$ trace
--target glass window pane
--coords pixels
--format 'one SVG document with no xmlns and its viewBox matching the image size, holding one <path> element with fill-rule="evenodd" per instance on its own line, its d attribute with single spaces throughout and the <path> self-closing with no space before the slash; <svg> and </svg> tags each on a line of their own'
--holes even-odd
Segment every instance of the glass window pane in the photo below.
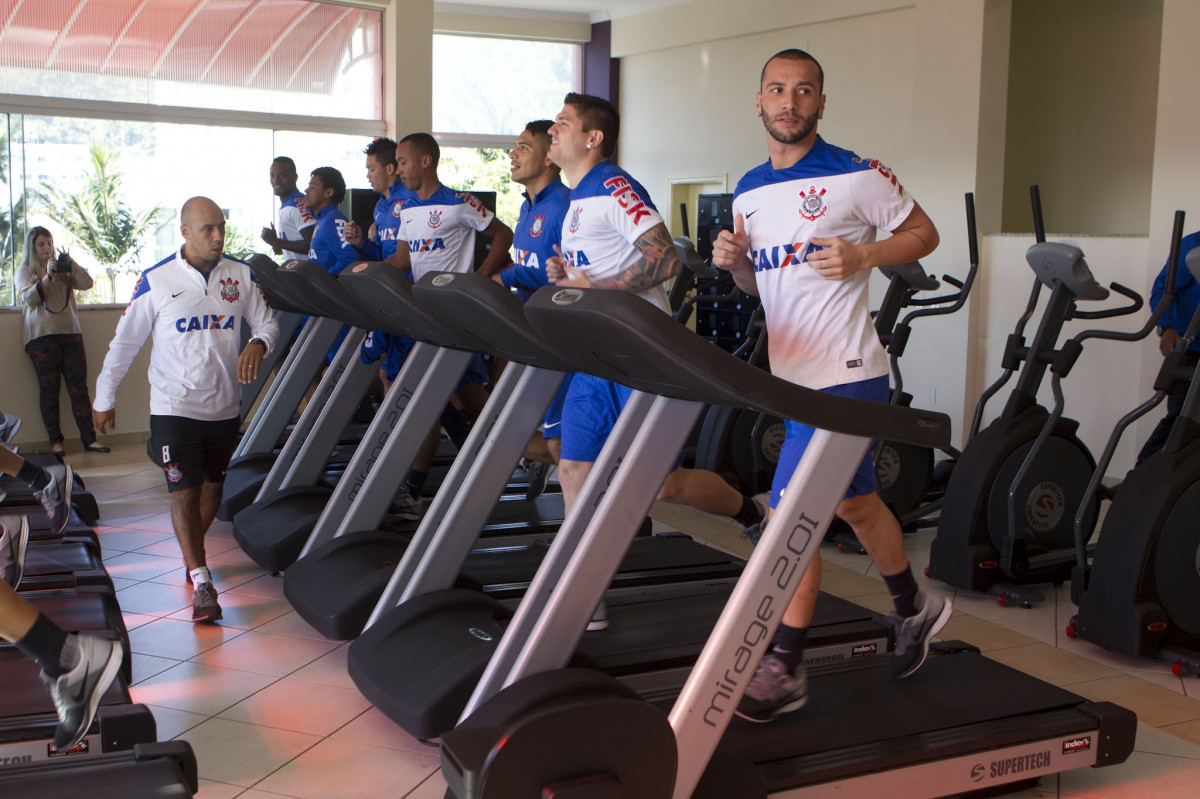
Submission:
<svg viewBox="0 0 1200 799">
<path fill-rule="evenodd" d="M 493 191 L 497 193 L 496 216 L 511 228 L 515 227 L 519 214 L 524 188 L 511 180 L 507 150 L 488 148 L 443 147 L 439 167 L 439 178 L 444 185 L 460 191 Z"/>
<path fill-rule="evenodd" d="M 433 129 L 440 133 L 465 133 L 516 136 L 530 120 L 551 118 L 561 110 L 563 97 L 579 85 L 580 45 L 574 44 L 436 34 L 433 38 L 434 83 L 433 90 Z"/>
</svg>

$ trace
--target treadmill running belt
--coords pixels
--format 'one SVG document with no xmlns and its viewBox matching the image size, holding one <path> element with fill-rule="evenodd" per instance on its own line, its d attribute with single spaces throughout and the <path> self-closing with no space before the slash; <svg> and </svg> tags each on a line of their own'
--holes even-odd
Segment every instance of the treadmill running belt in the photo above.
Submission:
<svg viewBox="0 0 1200 799">
<path fill-rule="evenodd" d="M 868 668 L 809 672 L 809 703 L 799 712 L 785 715 L 768 724 L 757 724 L 734 718 L 720 746 L 758 763 L 831 751 L 842 748 L 936 733 L 942 730 L 1063 708 L 1074 708 L 1085 699 L 968 650 L 939 657 L 932 649 L 929 658 L 919 671 L 902 682 L 891 678 L 889 658 L 880 658 Z"/>
</svg>

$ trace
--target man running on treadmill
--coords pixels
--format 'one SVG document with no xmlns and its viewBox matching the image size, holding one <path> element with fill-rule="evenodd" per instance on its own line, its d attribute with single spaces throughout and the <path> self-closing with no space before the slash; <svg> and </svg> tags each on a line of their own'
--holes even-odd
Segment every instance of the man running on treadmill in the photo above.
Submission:
<svg viewBox="0 0 1200 799">
<path fill-rule="evenodd" d="M 615 152 L 619 130 L 619 115 L 613 104 L 601 98 L 570 92 L 550 131 L 549 158 L 561 168 L 572 187 L 559 255 L 548 261 L 547 273 L 556 286 L 626 290 L 637 294 L 665 312 L 670 312 L 664 282 L 682 272 L 683 266 L 665 224 L 640 183 L 609 160 Z M 559 476 L 567 509 L 571 507 L 631 392 L 628 388 L 589 375 L 579 374 L 572 381 L 562 413 L 562 437 Z M 657 498 L 732 517 L 745 526 L 760 521 L 763 512 L 752 499 L 744 497 L 716 473 L 678 468 L 667 477 Z"/>
<path fill-rule="evenodd" d="M 539 120 L 528 123 L 509 153 L 512 180 L 526 188 L 514 237 L 514 263 L 495 275 L 494 279 L 526 300 L 535 290 L 551 283 L 545 269 L 560 242 L 563 225 L 570 200 L 570 190 L 561 182 L 559 166 L 547 156 L 551 141 L 549 131 L 553 121 Z M 527 496 L 536 496 L 544 489 L 549 472 L 548 461 L 556 464 L 560 458 L 562 409 L 571 380 L 569 373 L 548 408 L 543 424 L 543 443 L 533 452 L 534 441 L 525 454 L 531 461 L 526 464 L 531 486 Z"/>
<path fill-rule="evenodd" d="M 307 253 L 316 223 L 315 219 L 306 207 L 305 196 L 297 187 L 298 175 L 294 161 L 286 156 L 277 156 L 272 162 L 270 169 L 270 179 L 274 193 L 281 201 L 278 232 L 273 224 L 261 229 L 261 239 L 272 247 L 275 254 L 293 258 Z"/>
<path fill-rule="evenodd" d="M 804 51 L 789 48 L 770 58 L 762 71 L 756 107 L 766 129 L 769 160 L 740 179 L 734 197 L 735 231 L 722 231 L 714 243 L 713 264 L 730 271 L 740 289 L 761 297 L 766 317 L 771 373 L 796 383 L 842 396 L 888 402 L 887 360 L 873 328 L 867 304 L 867 288 L 871 268 L 916 260 L 931 253 L 940 241 L 933 223 L 886 166 L 826 143 L 816 132 L 824 110 L 823 71 L 817 61 Z M 941 595 L 919 591 L 906 556 L 898 522 L 876 493 L 873 462 L 866 456 L 836 512 L 850 525 L 883 575 L 896 608 L 889 618 L 897 633 L 892 672 L 901 679 L 915 672 L 925 660 L 929 640 L 950 619 L 951 603 Z M 771 651 L 763 658 L 736 713 L 747 719 L 764 722 L 802 706 L 807 699 L 803 649 L 820 585 L 821 561 L 817 552 L 785 613 Z M 769 504 L 775 508 L 812 435 L 812 429 L 789 421 Z M 877 227 L 893 232 L 891 238 L 875 242 Z"/>
<path fill-rule="evenodd" d="M 473 270 L 476 233 L 491 239 L 491 248 L 477 270 L 490 277 L 506 262 L 513 238 L 513 231 L 469 193 L 455 191 L 443 185 L 437 175 L 441 148 L 431 134 L 413 132 L 400 140 L 396 153 L 399 176 L 412 195 L 403 203 L 396 254 L 389 262 L 411 273 L 414 283 L 432 271 L 469 272 Z M 439 429 L 435 424 L 417 457 L 404 486 L 392 508 L 409 519 L 419 518 L 424 509 L 421 494 L 437 449 Z M 476 355 L 453 396 L 472 418 L 477 418 L 489 396 L 481 384 L 486 377 L 482 358 Z"/>
<path fill-rule="evenodd" d="M 397 144 L 393 139 L 380 137 L 372 140 L 364 149 L 366 172 L 369 186 L 381 196 L 374 209 L 371 229 L 365 235 L 354 220 L 347 222 L 344 231 L 346 240 L 367 258 L 394 263 L 400 235 L 401 213 L 404 203 L 414 195 L 400 178 L 396 161 Z M 367 359 L 382 358 L 381 377 L 385 392 L 397 375 L 412 345 L 412 341 L 377 331 L 371 331 L 363 346 L 363 357 Z"/>
</svg>

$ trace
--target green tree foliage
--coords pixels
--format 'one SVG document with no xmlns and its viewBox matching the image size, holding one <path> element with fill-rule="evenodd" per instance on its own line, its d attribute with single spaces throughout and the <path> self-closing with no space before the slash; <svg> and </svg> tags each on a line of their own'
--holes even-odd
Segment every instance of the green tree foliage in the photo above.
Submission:
<svg viewBox="0 0 1200 799">
<path fill-rule="evenodd" d="M 506 150 L 490 148 L 467 149 L 463 148 L 445 148 L 439 163 L 439 178 L 446 185 L 458 191 L 493 191 L 497 193 L 496 215 L 511 228 L 516 225 L 522 201 L 523 186 L 512 182 L 508 155 Z"/>
<path fill-rule="evenodd" d="M 10 192 L 9 163 L 10 165 L 9 131 L 6 125 L 0 132 L 0 189 L 4 189 L 0 204 L 0 304 L 12 304 L 16 301 L 13 292 L 15 265 L 22 249 L 26 229 L 25 225 L 26 205 L 23 192 Z M 12 200 L 11 212 L 7 201 L 11 196 Z"/>
<path fill-rule="evenodd" d="M 262 247 L 261 241 L 231 222 L 227 222 L 223 253 L 227 255 L 241 259 L 260 251 Z"/>
<path fill-rule="evenodd" d="M 163 209 L 157 205 L 139 214 L 134 213 L 121 194 L 122 174 L 117 167 L 117 153 L 102 144 L 92 144 L 89 159 L 90 171 L 81 190 L 71 194 L 56 187 L 49 187 L 40 197 L 48 212 L 70 232 L 79 246 L 87 251 L 110 272 L 127 269 L 141 251 L 146 235 L 154 230 Z"/>
</svg>

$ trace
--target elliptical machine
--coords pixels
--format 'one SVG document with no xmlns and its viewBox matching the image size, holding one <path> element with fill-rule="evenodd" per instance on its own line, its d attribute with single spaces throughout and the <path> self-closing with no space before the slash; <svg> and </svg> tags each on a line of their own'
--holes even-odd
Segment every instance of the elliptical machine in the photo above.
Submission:
<svg viewBox="0 0 1200 799">
<path fill-rule="evenodd" d="M 1183 366 L 1188 346 L 1200 332 L 1200 311 L 1194 314 L 1179 347 L 1165 357 L 1154 385 L 1155 395 L 1119 421 L 1100 461 L 1106 466 L 1125 428 L 1162 402 L 1179 382 L 1192 381 L 1183 406 L 1163 448 L 1131 470 L 1116 492 L 1102 526 L 1090 568 L 1087 561 L 1083 525 L 1076 519 L 1076 566 L 1072 574 L 1072 598 L 1080 609 L 1066 630 L 1069 637 L 1079 637 L 1115 652 L 1140 657 L 1168 656 L 1174 658 L 1173 671 L 1179 676 L 1200 674 L 1200 530 L 1195 520 L 1200 516 L 1200 390 L 1194 369 Z M 1187 253 L 1186 266 L 1195 275 L 1200 276 L 1200 248 Z M 1178 236 L 1182 221 L 1179 211 L 1176 222 L 1176 235 L 1169 264 L 1179 264 Z M 1098 490 L 1098 476 L 1088 488 L 1089 497 Z M 1174 274 L 1168 273 L 1168 286 L 1174 283 Z"/>
<path fill-rule="evenodd" d="M 1068 508 L 1079 507 L 1096 465 L 1093 456 L 1077 434 L 1078 422 L 1058 414 L 1055 419 L 1036 397 L 1047 369 L 1064 352 L 1063 375 L 1073 363 L 1069 348 L 1055 349 L 1063 326 L 1067 320 L 1108 318 L 1132 314 L 1143 306 L 1141 295 L 1116 282 L 1108 288 L 1132 301 L 1124 306 L 1096 311 L 1078 311 L 1077 302 L 1106 300 L 1111 292 L 1097 283 L 1077 246 L 1046 242 L 1037 186 L 1030 187 L 1037 241 L 1025 256 L 1037 275 L 1026 308 L 1006 344 L 1003 361 L 1004 374 L 983 393 L 976 406 L 969 440 L 949 481 L 936 535 L 931 547 L 928 575 L 966 591 L 989 591 L 999 579 L 1007 583 L 1065 582 L 1075 559 L 1049 558 L 1041 565 L 1034 557 L 1074 549 L 1074 531 Z M 985 405 L 1019 368 L 1021 373 L 1000 416 L 980 430 Z M 1043 284 L 1051 293 L 1032 341 L 1025 346 L 1024 327 L 1034 313 Z M 996 590 L 1000 604 L 1026 604 L 1043 599 L 1034 591 Z M 1089 536 L 1096 523 L 1099 497 L 1080 511 Z M 1010 509 L 1015 503 L 1024 522 L 1020 535 L 1013 535 L 1009 523 Z M 1039 436 L 1045 437 L 1034 459 L 1025 462 Z M 1010 503 L 1010 487 L 1017 499 Z M 1022 479 L 1014 486 L 1019 471 Z"/>
</svg>

